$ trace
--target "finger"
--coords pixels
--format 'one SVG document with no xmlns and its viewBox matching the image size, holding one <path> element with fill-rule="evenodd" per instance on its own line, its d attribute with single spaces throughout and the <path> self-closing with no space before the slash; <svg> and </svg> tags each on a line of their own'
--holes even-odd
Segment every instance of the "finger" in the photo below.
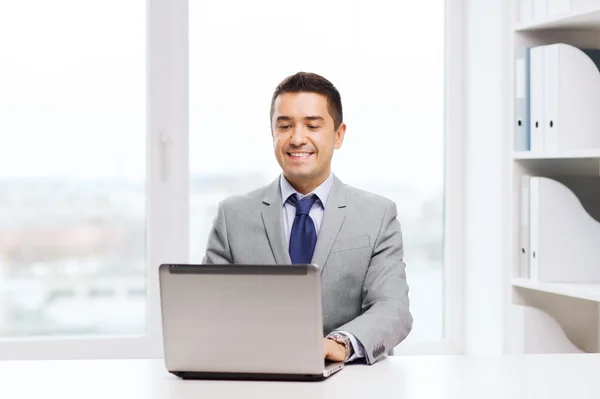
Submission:
<svg viewBox="0 0 600 399">
<path fill-rule="evenodd" d="M 327 359 L 331 360 L 331 354 L 332 356 L 331 348 L 328 342 L 326 340 L 324 343 L 324 358 Z"/>
</svg>

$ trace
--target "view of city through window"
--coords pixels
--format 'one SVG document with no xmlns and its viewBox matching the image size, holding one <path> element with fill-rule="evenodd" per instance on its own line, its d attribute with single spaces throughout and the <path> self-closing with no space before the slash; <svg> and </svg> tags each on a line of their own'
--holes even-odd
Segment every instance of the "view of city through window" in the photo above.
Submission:
<svg viewBox="0 0 600 399">
<path fill-rule="evenodd" d="M 36 1 L 32 3 L 4 2 L 0 4 L 0 36 L 13 38 L 0 53 L 0 139 L 0 291 L 0 337 L 111 335 L 145 333 L 146 255 L 146 2 L 140 1 L 94 3 L 70 0 Z M 333 171 L 344 183 L 388 197 L 396 202 L 404 239 L 410 297 L 415 324 L 409 340 L 433 340 L 443 338 L 444 132 L 443 128 L 444 2 L 431 0 L 425 2 L 310 0 L 301 9 L 292 3 L 267 0 L 234 3 L 190 0 L 190 262 L 199 262 L 203 257 L 207 238 L 219 200 L 266 185 L 278 177 L 279 169 L 274 157 L 269 122 L 270 97 L 276 85 L 286 76 L 301 70 L 319 73 L 331 80 L 341 92 L 348 129 L 343 147 L 334 155 Z M 414 40 L 415 25 L 427 20 L 430 25 Z M 315 6 L 320 8 L 319 19 L 310 12 Z M 342 29 L 332 29 L 334 19 Z"/>
<path fill-rule="evenodd" d="M 146 174 L 146 5 L 144 1 L 109 1 L 101 2 L 59 0 L 50 2 L 38 0 L 29 2 L 0 2 L 0 37 L 12 38 L 3 42 L 0 54 L 0 199 L 0 337 L 67 336 L 145 334 L 146 304 Z"/>
</svg>

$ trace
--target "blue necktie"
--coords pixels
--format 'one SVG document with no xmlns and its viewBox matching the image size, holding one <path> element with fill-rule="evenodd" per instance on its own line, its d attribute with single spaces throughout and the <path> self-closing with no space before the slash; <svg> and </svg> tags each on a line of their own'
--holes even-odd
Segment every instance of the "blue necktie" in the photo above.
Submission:
<svg viewBox="0 0 600 399">
<path fill-rule="evenodd" d="M 289 197 L 288 201 L 296 207 L 296 213 L 293 224 L 290 237 L 289 250 L 290 257 L 293 264 L 309 264 L 312 259 L 317 239 L 317 233 L 313 221 L 309 215 L 312 206 L 318 198 L 315 194 L 298 200 L 295 194 Z"/>
</svg>

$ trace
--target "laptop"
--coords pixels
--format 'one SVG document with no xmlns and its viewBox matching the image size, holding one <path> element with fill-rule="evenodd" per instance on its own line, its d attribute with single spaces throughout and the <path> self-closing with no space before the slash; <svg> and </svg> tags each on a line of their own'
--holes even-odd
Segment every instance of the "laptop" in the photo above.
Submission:
<svg viewBox="0 0 600 399">
<path fill-rule="evenodd" d="M 270 380 L 312 381 L 325 379 L 344 367 L 344 362 L 329 362 L 324 359 L 322 305 L 320 271 L 317 265 L 215 265 L 193 264 L 162 264 L 159 268 L 159 277 L 164 357 L 168 372 L 185 379 Z"/>
</svg>

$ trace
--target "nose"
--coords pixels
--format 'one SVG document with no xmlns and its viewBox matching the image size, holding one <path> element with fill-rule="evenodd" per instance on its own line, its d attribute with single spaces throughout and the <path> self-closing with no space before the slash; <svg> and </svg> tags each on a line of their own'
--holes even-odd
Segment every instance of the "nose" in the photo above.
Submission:
<svg viewBox="0 0 600 399">
<path fill-rule="evenodd" d="M 294 130 L 290 139 L 290 144 L 294 145 L 295 146 L 301 146 L 307 143 L 307 137 L 306 137 L 304 129 L 302 125 L 298 125 L 300 126 L 296 126 Z"/>
</svg>

